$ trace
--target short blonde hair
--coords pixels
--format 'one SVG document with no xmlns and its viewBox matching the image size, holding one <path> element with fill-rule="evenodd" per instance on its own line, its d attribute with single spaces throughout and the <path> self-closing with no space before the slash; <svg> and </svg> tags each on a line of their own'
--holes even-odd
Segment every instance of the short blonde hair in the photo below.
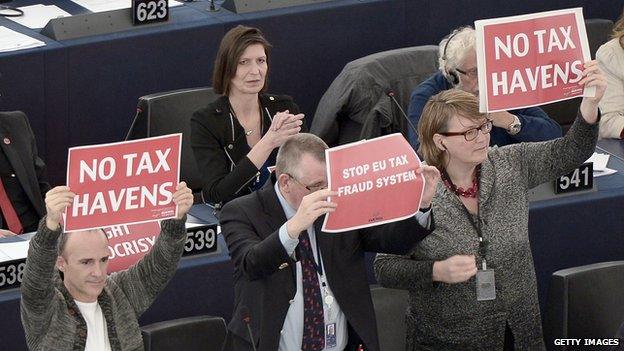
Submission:
<svg viewBox="0 0 624 351">
<path fill-rule="evenodd" d="M 275 172 L 278 177 L 282 174 L 288 174 L 297 177 L 301 176 L 298 171 L 301 159 L 304 154 L 309 154 L 319 161 L 325 163 L 325 150 L 328 149 L 328 145 L 320 138 L 314 134 L 306 133 L 300 133 L 290 138 L 279 148 L 276 159 L 276 167 Z"/>
<path fill-rule="evenodd" d="M 624 49 L 624 44 L 623 46 L 622 37 L 624 37 L 624 7 L 621 15 L 614 25 L 613 29 L 612 38 L 620 40 L 620 44 Z"/>
<path fill-rule="evenodd" d="M 433 137 L 437 133 L 447 132 L 449 121 L 456 116 L 460 116 L 471 119 L 480 120 L 486 118 L 487 114 L 479 112 L 479 104 L 476 96 L 470 93 L 457 89 L 450 89 L 433 96 L 429 100 L 424 107 L 418 126 L 420 145 L 418 150 L 428 164 L 442 170 L 446 167 L 448 161 L 446 157 L 446 153 L 435 145 Z"/>
</svg>

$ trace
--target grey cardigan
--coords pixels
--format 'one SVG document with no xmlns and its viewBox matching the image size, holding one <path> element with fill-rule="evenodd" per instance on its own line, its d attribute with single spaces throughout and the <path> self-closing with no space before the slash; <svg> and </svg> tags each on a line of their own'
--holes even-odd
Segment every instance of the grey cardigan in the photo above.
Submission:
<svg viewBox="0 0 624 351">
<path fill-rule="evenodd" d="M 409 290 L 409 301 L 406 317 L 408 350 L 502 350 L 506 322 L 514 334 L 516 350 L 544 350 L 535 274 L 528 234 L 528 221 L 529 205 L 527 195 L 530 188 L 569 172 L 590 157 L 594 149 L 598 133 L 598 123 L 589 126 L 579 114 L 574 124 L 566 136 L 551 141 L 517 144 L 489 150 L 487 159 L 482 164 L 478 203 L 484 239 L 489 241 L 487 258 L 488 268 L 495 269 L 496 299 L 492 301 L 477 301 L 474 277 L 464 283 L 452 284 L 432 282 L 432 268 L 434 261 L 443 260 L 454 255 L 475 255 L 480 268 L 481 259 L 478 254 L 477 232 L 470 223 L 459 199 L 443 185 L 439 184 L 432 204 L 435 223 L 435 230 L 416 246 L 410 256 L 377 255 L 374 266 L 377 277 L 382 286 Z"/>
<path fill-rule="evenodd" d="M 87 334 L 86 324 L 78 308 L 66 289 L 55 267 L 57 255 L 57 240 L 62 230 L 50 231 L 45 224 L 45 216 L 40 223 L 38 232 L 31 240 L 22 284 L 21 317 L 29 350 L 84 350 Z M 135 265 L 126 270 L 114 273 L 107 277 L 106 285 L 98 300 L 106 320 L 111 350 L 144 350 L 143 343 L 137 319 L 150 305 L 174 274 L 182 252 L 186 237 L 184 220 L 166 220 L 161 223 L 161 233 L 151 251 Z"/>
</svg>

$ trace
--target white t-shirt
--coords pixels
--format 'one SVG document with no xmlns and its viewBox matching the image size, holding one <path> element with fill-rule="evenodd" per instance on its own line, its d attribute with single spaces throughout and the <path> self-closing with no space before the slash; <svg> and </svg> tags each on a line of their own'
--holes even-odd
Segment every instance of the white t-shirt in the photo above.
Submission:
<svg viewBox="0 0 624 351">
<path fill-rule="evenodd" d="M 107 329 L 107 324 L 102 312 L 101 308 L 98 302 L 86 303 L 74 300 L 82 315 L 87 325 L 87 338 L 85 347 L 85 351 L 111 351 L 111 349 Z"/>
</svg>

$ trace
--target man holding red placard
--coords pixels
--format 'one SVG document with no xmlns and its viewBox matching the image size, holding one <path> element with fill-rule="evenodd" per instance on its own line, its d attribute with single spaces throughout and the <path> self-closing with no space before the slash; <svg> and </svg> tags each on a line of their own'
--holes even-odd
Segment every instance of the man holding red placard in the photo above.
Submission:
<svg viewBox="0 0 624 351">
<path fill-rule="evenodd" d="M 182 181 L 173 195 L 173 201 L 177 206 L 177 218 L 163 221 L 161 232 L 152 250 L 135 265 L 126 270 L 107 275 L 109 253 L 107 235 L 100 229 L 64 233 L 60 224 L 61 215 L 72 202 L 76 195 L 66 186 L 55 187 L 46 194 L 47 215 L 40 223 L 38 232 L 31 240 L 22 286 L 21 315 L 29 350 L 143 350 L 143 342 L 137 319 L 150 305 L 174 274 L 186 240 L 185 217 L 193 202 L 192 191 Z"/>
<path fill-rule="evenodd" d="M 405 253 L 428 234 L 432 218 L 428 208 L 402 221 L 335 234 L 321 231 L 322 216 L 335 210 L 337 204 L 327 201 L 328 196 L 338 196 L 337 192 L 327 189 L 327 173 L 325 159 L 326 144 L 318 137 L 305 133 L 294 136 L 283 144 L 278 153 L 275 174 L 259 191 L 232 201 L 223 208 L 220 219 L 223 231 L 235 268 L 235 308 L 225 346 L 225 350 L 355 350 L 363 346 L 368 350 L 379 350 L 376 324 L 365 267 L 365 251 Z M 416 172 L 424 175 L 426 181 L 420 206 L 429 207 L 440 175 L 434 167 L 422 166 Z"/>
<path fill-rule="evenodd" d="M 460 89 L 476 95 L 480 95 L 477 65 L 476 38 L 475 30 L 469 26 L 455 29 L 444 39 L 439 43 L 439 71 L 424 81 L 412 91 L 408 112 L 409 118 L 414 125 L 418 125 L 424 106 L 430 97 L 442 91 L 452 89 Z M 490 114 L 494 127 L 491 133 L 490 144 L 501 146 L 521 142 L 550 140 L 562 136 L 560 126 L 553 120 L 539 107 L 530 107 L 507 111 L 501 111 Z M 410 143 L 416 151 L 420 145 L 419 136 L 412 130 L 408 130 Z"/>
</svg>

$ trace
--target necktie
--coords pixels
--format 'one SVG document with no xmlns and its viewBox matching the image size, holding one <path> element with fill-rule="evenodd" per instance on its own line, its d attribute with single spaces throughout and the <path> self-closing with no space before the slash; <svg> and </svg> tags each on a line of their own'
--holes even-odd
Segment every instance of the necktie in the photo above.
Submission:
<svg viewBox="0 0 624 351">
<path fill-rule="evenodd" d="M 299 247 L 302 254 L 300 255 L 302 270 L 303 293 L 304 303 L 304 323 L 302 349 L 304 351 L 313 351 L 322 350 L 325 344 L 324 329 L 324 317 L 321 293 L 317 273 L 315 269 L 313 260 L 314 258 L 309 237 L 306 230 L 299 236 Z"/>
<path fill-rule="evenodd" d="M 23 232 L 23 228 L 18 216 L 8 196 L 5 188 L 1 179 L 0 180 L 0 208 L 7 224 L 8 229 L 12 232 L 17 234 L 21 234 Z"/>
</svg>

